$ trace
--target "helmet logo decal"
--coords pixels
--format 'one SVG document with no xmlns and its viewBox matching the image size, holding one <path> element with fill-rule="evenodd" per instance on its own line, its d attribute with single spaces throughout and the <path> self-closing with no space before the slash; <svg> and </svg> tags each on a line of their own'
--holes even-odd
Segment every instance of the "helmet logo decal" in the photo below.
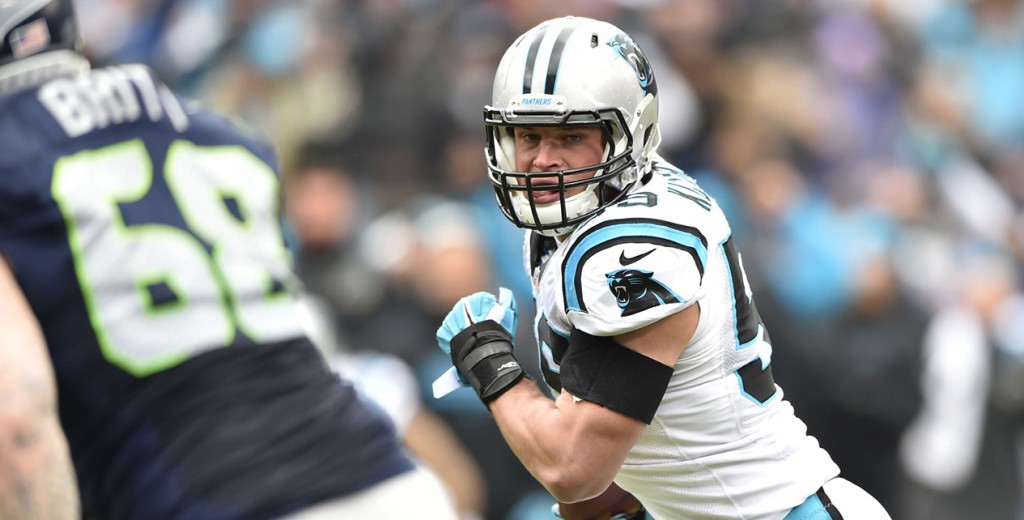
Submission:
<svg viewBox="0 0 1024 520">
<path fill-rule="evenodd" d="M 661 283 L 654 279 L 652 272 L 633 269 L 622 269 L 606 274 L 609 289 L 615 297 L 623 317 L 632 315 L 653 307 L 660 305 L 680 302 L 679 297 Z"/>
<path fill-rule="evenodd" d="M 51 43 L 51 36 L 45 19 L 38 19 L 11 30 L 9 41 L 13 58 L 18 59 L 35 54 L 46 49 Z"/>
<path fill-rule="evenodd" d="M 657 94 L 657 88 L 656 82 L 651 65 L 643 52 L 629 36 L 623 33 L 617 33 L 607 44 L 611 47 L 624 59 L 632 66 L 637 75 L 638 82 L 641 88 L 648 94 Z"/>
<path fill-rule="evenodd" d="M 522 106 L 549 106 L 553 104 L 552 98 L 523 98 L 521 102 Z"/>
</svg>

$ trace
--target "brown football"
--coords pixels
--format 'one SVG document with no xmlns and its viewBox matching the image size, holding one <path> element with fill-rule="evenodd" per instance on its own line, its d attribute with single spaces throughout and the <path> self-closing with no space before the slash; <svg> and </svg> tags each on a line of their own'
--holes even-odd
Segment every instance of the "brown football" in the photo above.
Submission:
<svg viewBox="0 0 1024 520">
<path fill-rule="evenodd" d="M 591 499 L 571 504 L 559 503 L 560 516 L 566 520 L 608 520 L 614 515 L 620 513 L 634 513 L 640 510 L 642 505 L 634 496 L 612 483 L 610 487 L 601 494 Z"/>
</svg>

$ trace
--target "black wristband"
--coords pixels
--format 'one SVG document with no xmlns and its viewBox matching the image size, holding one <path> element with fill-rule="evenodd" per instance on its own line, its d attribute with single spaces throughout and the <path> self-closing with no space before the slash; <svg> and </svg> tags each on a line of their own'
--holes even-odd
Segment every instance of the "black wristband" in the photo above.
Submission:
<svg viewBox="0 0 1024 520">
<path fill-rule="evenodd" d="M 499 324 L 492 320 L 487 320 L 472 325 L 454 336 L 451 341 L 451 356 L 453 364 L 468 381 L 483 402 L 487 403 L 499 396 L 520 380 L 525 374 L 513 353 L 512 337 Z"/>
</svg>

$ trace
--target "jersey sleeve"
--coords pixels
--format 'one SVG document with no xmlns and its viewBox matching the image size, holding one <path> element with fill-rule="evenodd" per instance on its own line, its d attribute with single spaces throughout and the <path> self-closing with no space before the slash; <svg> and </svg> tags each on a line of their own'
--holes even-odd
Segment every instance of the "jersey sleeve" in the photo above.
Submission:
<svg viewBox="0 0 1024 520">
<path fill-rule="evenodd" d="M 698 229 L 676 223 L 652 219 L 635 219 L 605 222 L 589 229 L 573 242 L 563 264 L 563 289 L 567 315 L 574 328 L 595 336 L 613 336 L 641 328 L 688 307 L 703 297 L 701 285 L 707 257 L 707 241 Z"/>
</svg>

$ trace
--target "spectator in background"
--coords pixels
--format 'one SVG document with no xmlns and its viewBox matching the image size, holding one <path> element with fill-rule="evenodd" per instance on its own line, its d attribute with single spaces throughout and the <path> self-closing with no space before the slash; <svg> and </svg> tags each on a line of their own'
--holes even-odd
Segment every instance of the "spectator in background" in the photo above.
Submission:
<svg viewBox="0 0 1024 520">
<path fill-rule="evenodd" d="M 796 326 L 777 337 L 778 352 L 793 363 L 780 364 L 777 377 L 812 432 L 843 469 L 844 475 L 859 482 L 890 511 L 898 512 L 902 506 L 903 479 L 898 450 L 904 430 L 919 409 L 921 399 L 920 390 L 921 341 L 927 315 L 906 293 L 896 279 L 887 256 L 875 253 L 858 263 L 850 304 L 815 327 L 789 319 L 769 322 L 774 324 Z M 778 317 L 776 309 L 764 319 L 770 320 Z"/>
<path fill-rule="evenodd" d="M 936 84 L 949 90 L 962 112 L 962 118 L 955 129 L 962 142 L 975 153 L 986 156 L 1011 147 L 1020 148 L 1024 143 L 1024 108 L 1019 101 L 1019 93 L 1024 90 L 1024 4 L 1018 0 L 979 0 L 971 2 L 946 2 L 933 18 L 923 25 L 918 36 L 925 54 L 925 64 L 941 71 L 942 82 Z"/>
<path fill-rule="evenodd" d="M 360 251 L 359 245 L 367 225 L 373 220 L 377 208 L 374 189 L 357 169 L 351 155 L 336 145 L 311 141 L 304 146 L 295 168 L 286 177 L 284 185 L 284 211 L 286 223 L 293 235 L 292 245 L 295 253 L 297 269 L 307 291 L 324 300 L 333 312 L 337 329 L 335 333 L 342 342 L 354 349 L 361 349 L 364 345 L 394 353 L 387 345 L 379 345 L 388 336 L 378 336 L 379 328 L 375 319 L 389 297 L 387 284 L 380 272 Z"/>
<path fill-rule="evenodd" d="M 961 250 L 955 278 L 949 279 L 947 299 L 930 321 L 924 343 L 924 365 L 921 391 L 925 404 L 902 440 L 901 459 L 910 480 L 905 518 L 909 520 L 952 520 L 972 517 L 1009 520 L 1018 518 L 1024 498 L 1022 491 L 1022 459 L 1018 448 L 1024 425 L 1024 347 L 1021 318 L 1024 314 L 1024 295 L 1021 291 L 1018 270 L 1007 251 L 985 245 L 970 245 Z"/>
<path fill-rule="evenodd" d="M 351 21 L 338 14 L 344 8 L 337 3 L 318 0 L 295 2 L 264 0 L 241 2 L 225 0 L 162 0 L 158 3 L 102 2 L 94 10 L 102 25 L 95 30 L 99 45 L 89 48 L 99 61 L 120 61 L 126 51 L 145 49 L 148 62 L 182 93 L 201 96 L 212 107 L 235 115 L 269 135 L 276 142 L 283 169 L 291 171 L 305 141 L 325 135 L 344 138 L 358 117 L 362 91 L 353 67 L 353 47 L 349 31 L 339 29 L 348 27 Z M 124 16 L 135 16 L 144 30 L 145 45 L 135 43 L 140 36 L 127 40 L 109 36 L 120 34 Z"/>
</svg>

